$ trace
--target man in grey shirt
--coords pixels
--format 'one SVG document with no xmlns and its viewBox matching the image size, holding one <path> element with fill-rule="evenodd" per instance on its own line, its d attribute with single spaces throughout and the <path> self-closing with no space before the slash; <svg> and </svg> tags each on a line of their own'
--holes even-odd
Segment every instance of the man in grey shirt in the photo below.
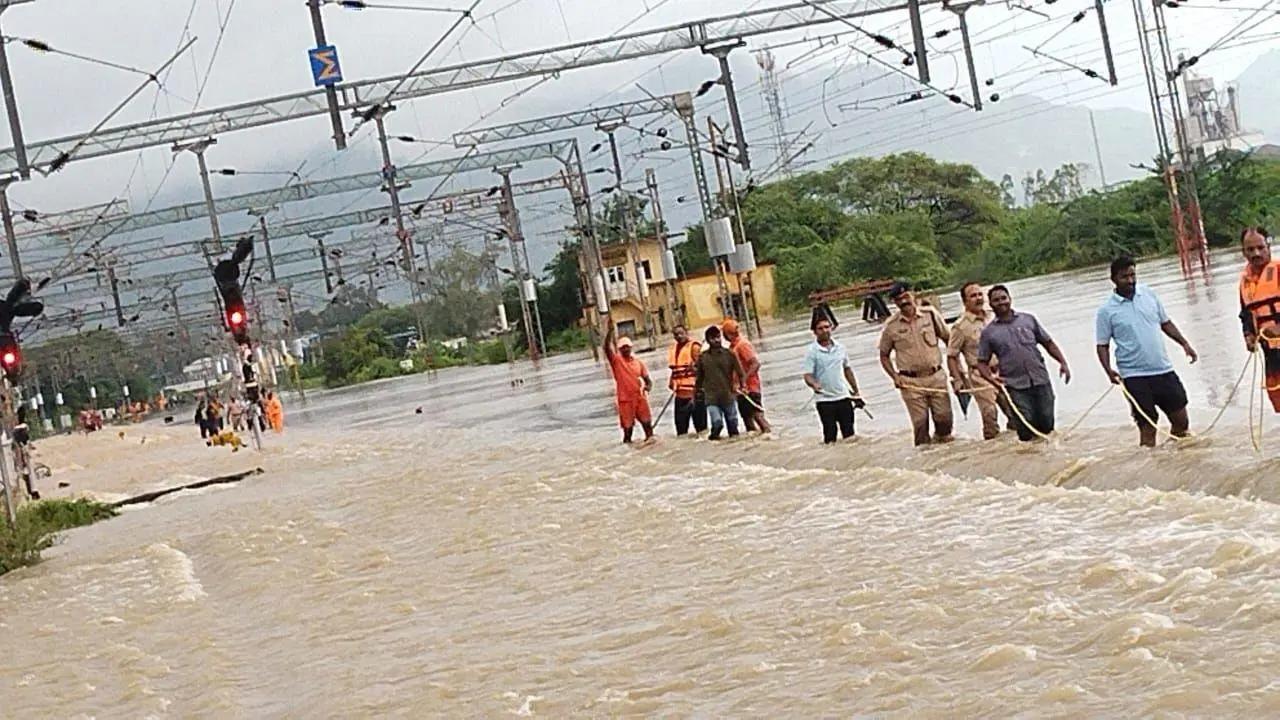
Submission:
<svg viewBox="0 0 1280 720">
<path fill-rule="evenodd" d="M 1059 363 L 1059 372 L 1065 383 L 1070 383 L 1071 374 L 1067 363 L 1059 348 L 1033 315 L 1013 311 L 1009 290 L 1004 285 L 995 285 L 987 294 L 996 318 L 981 333 L 978 351 L 978 372 L 989 382 L 1007 391 L 1015 409 L 1014 416 L 1017 433 L 1021 441 L 1029 441 L 1040 435 L 1047 435 L 1054 430 L 1055 421 L 1053 388 L 1044 360 L 1037 346 L 1042 346 Z M 993 358 L 997 358 L 1000 374 L 998 378 L 990 365 Z"/>
</svg>

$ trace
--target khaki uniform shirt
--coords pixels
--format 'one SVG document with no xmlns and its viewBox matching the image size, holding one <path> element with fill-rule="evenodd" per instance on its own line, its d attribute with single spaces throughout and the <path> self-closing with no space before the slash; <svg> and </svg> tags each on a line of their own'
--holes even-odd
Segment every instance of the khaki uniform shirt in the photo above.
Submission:
<svg viewBox="0 0 1280 720">
<path fill-rule="evenodd" d="M 930 307 L 918 306 L 915 320 L 907 320 L 900 312 L 893 315 L 886 323 L 879 340 L 878 347 L 881 354 L 895 353 L 895 365 L 900 372 L 927 374 L 940 368 L 943 363 L 938 341 L 948 342 L 950 334 L 940 315 Z"/>
<path fill-rule="evenodd" d="M 971 314 L 967 310 L 963 316 L 954 323 L 950 330 L 947 355 L 953 358 L 964 357 L 966 371 L 973 371 L 979 362 L 977 357 L 980 336 L 982 331 L 990 321 L 989 317 L 985 315 L 980 316 Z"/>
</svg>

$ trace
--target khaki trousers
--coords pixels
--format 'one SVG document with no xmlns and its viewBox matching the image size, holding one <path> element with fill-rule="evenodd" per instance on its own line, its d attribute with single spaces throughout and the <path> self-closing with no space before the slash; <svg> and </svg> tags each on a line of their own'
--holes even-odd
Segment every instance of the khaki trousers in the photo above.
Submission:
<svg viewBox="0 0 1280 720">
<path fill-rule="evenodd" d="M 1002 412 L 1007 420 L 1012 417 L 1007 398 L 1004 393 L 988 383 L 977 370 L 970 370 L 969 375 L 970 384 L 974 391 L 972 395 L 974 403 L 978 406 L 982 422 L 982 430 L 984 439 L 993 439 L 1000 434 L 999 412 Z"/>
<path fill-rule="evenodd" d="M 930 444 L 930 421 L 931 417 L 936 437 L 940 439 L 951 436 L 953 428 L 953 419 L 950 395 L 946 373 L 940 369 L 931 376 L 912 378 L 903 376 L 902 381 L 905 386 L 900 392 L 912 423 L 915 446 Z"/>
</svg>

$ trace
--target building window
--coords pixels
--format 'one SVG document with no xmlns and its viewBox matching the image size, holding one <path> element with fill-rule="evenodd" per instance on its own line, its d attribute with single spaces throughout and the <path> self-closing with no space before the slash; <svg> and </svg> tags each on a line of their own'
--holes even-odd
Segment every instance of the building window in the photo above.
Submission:
<svg viewBox="0 0 1280 720">
<path fill-rule="evenodd" d="M 652 280 L 653 276 L 651 271 L 650 260 L 642 260 L 641 265 L 642 263 L 643 273 L 646 280 Z"/>
<path fill-rule="evenodd" d="M 619 266 L 610 266 L 606 268 L 607 277 L 610 283 L 625 283 L 625 266 L 617 265 Z"/>
</svg>

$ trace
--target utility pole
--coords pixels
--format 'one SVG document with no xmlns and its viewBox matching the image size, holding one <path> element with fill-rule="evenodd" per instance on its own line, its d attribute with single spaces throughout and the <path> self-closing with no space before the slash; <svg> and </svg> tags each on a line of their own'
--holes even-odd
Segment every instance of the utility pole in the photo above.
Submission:
<svg viewBox="0 0 1280 720">
<path fill-rule="evenodd" d="M 515 207 L 510 178 L 510 174 L 516 167 L 494 168 L 502 178 L 501 192 L 502 198 L 500 213 L 503 224 L 508 236 L 513 267 L 520 293 L 522 316 L 531 360 L 536 363 L 540 359 L 539 338 L 542 329 L 535 330 L 529 304 L 531 300 L 536 302 L 536 295 L 532 298 L 528 297 L 527 287 L 532 283 L 521 248 L 525 241 L 522 232 L 518 213 Z"/>
<path fill-rule="evenodd" d="M 656 338 L 652 312 L 648 297 L 648 287 L 640 252 L 640 247 L 634 220 L 631 210 L 631 200 L 624 187 L 624 178 L 615 136 L 615 132 L 620 125 L 612 124 L 599 127 L 607 134 L 614 168 L 616 197 L 621 211 L 623 231 L 632 257 L 633 272 L 636 280 L 636 290 L 644 318 L 644 325 L 650 349 L 656 348 Z"/>
<path fill-rule="evenodd" d="M 347 147 L 345 131 L 341 116 L 341 112 L 336 89 L 333 85 L 326 85 L 325 92 L 327 105 L 333 131 L 333 139 L 337 150 L 343 150 Z M 328 45 L 324 28 L 321 10 L 321 0 L 307 0 L 315 40 L 318 48 Z"/>
<path fill-rule="evenodd" d="M 123 327 L 126 323 L 121 303 L 119 291 L 119 284 L 115 269 L 115 260 L 112 258 L 108 258 L 106 264 L 106 271 L 113 300 L 115 312 L 117 318 L 118 326 Z"/>
<path fill-rule="evenodd" d="M 1095 147 L 1095 151 L 1100 177 L 1101 185 L 1101 189 L 1105 192 L 1108 186 L 1105 174 L 1105 169 L 1099 141 L 1097 128 L 1093 111 L 1090 109 L 1089 114 L 1093 142 Z"/>
<path fill-rule="evenodd" d="M 25 180 L 30 179 L 30 170 L 23 133 L 7 56 L 6 43 L 0 41 L 0 88 L 3 92 L 15 155 L 17 170 L 21 179 Z M 0 14 L 11 5 L 16 4 L 12 2 L 6 2 L 0 5 Z M 16 277 L 22 277 L 20 272 Z"/>
<path fill-rule="evenodd" d="M 421 281 L 417 268 L 412 238 L 405 224 L 396 176 L 397 171 L 391 157 L 389 144 L 384 122 L 384 116 L 396 108 L 390 105 L 381 105 L 373 108 L 370 112 L 375 123 L 383 160 L 383 174 L 385 189 L 389 196 L 393 215 L 403 256 L 403 267 L 409 279 L 411 300 L 414 306 L 414 313 L 420 342 L 425 343 L 427 339 L 425 324 L 422 317 Z"/>
<path fill-rule="evenodd" d="M 695 184 L 698 194 L 703 217 L 704 241 L 707 237 L 713 217 L 712 205 L 704 166 L 701 154 L 701 144 L 695 123 L 693 99 L 691 93 L 678 93 L 672 97 L 677 111 L 685 128 L 687 146 L 690 152 Z M 718 258 L 713 257 L 712 261 L 716 272 L 721 309 L 726 318 L 732 317 L 732 305 L 729 299 L 729 291 L 722 264 Z"/>
<path fill-rule="evenodd" d="M 685 322 L 682 303 L 677 302 L 676 291 L 676 277 L 671 273 L 667 273 L 667 258 L 670 251 L 668 246 L 667 231 L 662 211 L 656 173 L 653 169 L 645 169 L 646 184 L 655 219 L 656 233 L 662 255 L 663 272 L 666 285 L 666 308 L 670 326 Z"/>
<path fill-rule="evenodd" d="M 307 234 L 317 242 L 318 252 L 321 264 L 327 294 L 333 294 L 333 285 L 329 273 L 327 256 L 324 242 L 324 238 L 330 234 L 330 231 L 325 231 Z"/>
<path fill-rule="evenodd" d="M 732 173 L 732 164 L 726 159 L 723 163 L 723 175 L 721 171 L 721 162 L 718 153 L 715 159 L 722 206 L 732 215 L 737 227 L 737 235 L 739 239 L 734 248 L 736 254 L 741 244 L 748 243 L 737 192 Z M 738 295 L 741 301 L 746 328 L 748 336 L 752 336 L 751 319 L 745 292 L 745 287 L 741 273 L 735 273 L 738 286 Z M 713 150 L 720 144 L 716 141 L 723 136 L 722 130 L 715 124 L 713 119 L 708 117 L 709 137 Z M 724 261 L 729 264 L 727 257 Z"/>
<path fill-rule="evenodd" d="M 704 47 L 703 52 L 714 56 L 718 61 L 720 69 L 720 77 L 719 81 L 724 88 L 728 108 L 732 126 L 734 130 L 737 150 L 737 156 L 736 160 L 744 170 L 750 170 L 750 164 L 746 139 L 739 111 L 735 88 L 728 59 L 730 52 L 735 48 L 745 46 L 745 41 L 738 40 L 727 44 L 711 47 Z"/>
<path fill-rule="evenodd" d="M 1198 260 L 1203 272 L 1208 272 L 1208 259 L 1199 199 L 1194 174 L 1194 164 L 1186 135 L 1181 93 L 1177 84 L 1183 66 L 1174 64 L 1169 43 L 1163 3 L 1148 3 L 1144 0 L 1132 0 L 1158 145 L 1160 170 L 1171 209 L 1171 225 L 1184 277 L 1191 278 L 1193 259 Z M 1171 134 L 1166 122 L 1166 115 L 1174 127 Z M 1149 21 L 1145 5 L 1150 5 L 1151 17 Z"/>
<path fill-rule="evenodd" d="M 277 209 L 273 207 L 258 209 L 251 209 L 247 211 L 249 215 L 257 218 L 260 227 L 268 265 L 269 276 L 273 284 L 278 282 L 270 240 L 270 236 L 265 218 L 267 214 Z"/>
<path fill-rule="evenodd" d="M 969 0 L 965 2 L 944 2 L 944 7 L 955 14 L 958 18 L 959 26 L 971 88 L 973 107 L 975 111 L 981 111 L 983 106 L 981 90 L 974 61 L 966 13 L 972 6 L 984 4 L 986 0 Z M 918 54 L 923 58 L 925 50 L 921 40 L 917 37 L 916 44 Z M 913 15 L 913 21 L 919 18 Z"/>
<path fill-rule="evenodd" d="M 0 181 L 0 221 L 2 221 L 12 268 L 15 279 L 22 279 L 24 275 L 17 243 L 12 214 L 7 195 L 8 188 L 16 180 L 12 178 L 6 178 Z M 4 43 L 0 41 L 0 49 Z"/>
<path fill-rule="evenodd" d="M 184 151 L 190 151 L 196 155 L 204 193 L 216 254 L 221 254 L 225 250 L 222 239 L 207 166 L 204 154 L 206 150 L 217 142 L 213 137 L 187 143 L 176 143 L 172 146 L 172 150 L 175 154 Z M 206 255 L 206 261 L 212 262 Z"/>
</svg>

